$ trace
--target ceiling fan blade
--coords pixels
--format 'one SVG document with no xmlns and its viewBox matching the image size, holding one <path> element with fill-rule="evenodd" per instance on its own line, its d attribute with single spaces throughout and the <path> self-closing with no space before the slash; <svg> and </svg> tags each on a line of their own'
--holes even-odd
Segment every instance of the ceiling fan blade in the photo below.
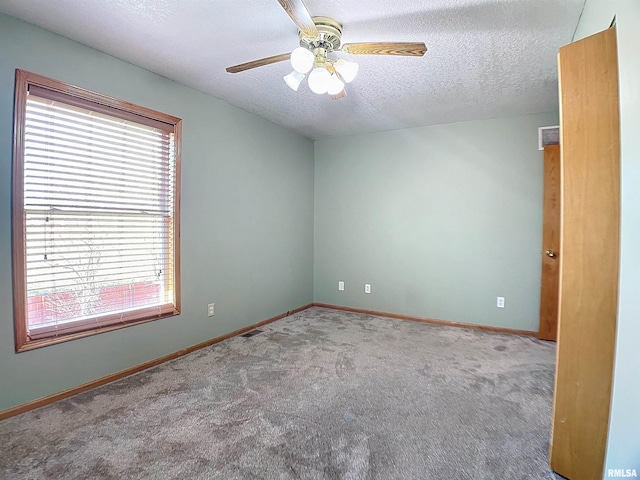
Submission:
<svg viewBox="0 0 640 480">
<path fill-rule="evenodd" d="M 423 56 L 427 50 L 425 43 L 399 42 L 370 42 L 368 43 L 356 43 L 344 44 L 341 49 L 343 53 L 361 55 L 359 54 L 389 55 L 412 56 Z"/>
<path fill-rule="evenodd" d="M 334 100 L 338 100 L 346 97 L 347 95 L 346 90 L 343 89 L 341 92 L 335 95 L 333 95 L 330 97 Z"/>
<path fill-rule="evenodd" d="M 319 33 L 309 13 L 302 0 L 277 0 L 291 18 L 298 28 L 301 33 L 306 37 L 318 37 Z"/>
<path fill-rule="evenodd" d="M 280 62 L 285 61 L 290 59 L 290 53 L 285 53 L 287 54 L 282 54 L 264 58 L 248 62 L 230 67 L 226 68 L 227 73 L 237 73 L 254 68 Z"/>
</svg>

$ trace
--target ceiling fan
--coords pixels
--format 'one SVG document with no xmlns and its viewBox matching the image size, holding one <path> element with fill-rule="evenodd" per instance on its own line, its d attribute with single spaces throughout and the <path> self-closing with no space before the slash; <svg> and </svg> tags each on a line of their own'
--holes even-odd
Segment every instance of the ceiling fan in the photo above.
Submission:
<svg viewBox="0 0 640 480">
<path fill-rule="evenodd" d="M 317 94 L 329 93 L 335 100 L 346 96 L 345 85 L 354 79 L 358 71 L 358 63 L 339 58 L 330 58 L 329 54 L 336 52 L 357 55 L 382 55 L 423 56 L 427 49 L 425 43 L 403 42 L 378 42 L 341 44 L 342 26 L 338 21 L 327 17 L 311 17 L 302 0 L 277 0 L 298 27 L 300 46 L 291 52 L 264 58 L 229 67 L 225 70 L 230 73 L 237 73 L 254 68 L 289 60 L 294 70 L 283 78 L 288 86 L 295 91 L 308 73 L 308 84 L 311 91 Z"/>
</svg>

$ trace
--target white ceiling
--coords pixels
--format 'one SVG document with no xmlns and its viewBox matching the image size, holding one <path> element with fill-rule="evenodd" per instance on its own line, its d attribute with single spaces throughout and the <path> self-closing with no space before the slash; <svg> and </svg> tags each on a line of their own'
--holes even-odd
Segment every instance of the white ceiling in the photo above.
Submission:
<svg viewBox="0 0 640 480">
<path fill-rule="evenodd" d="M 392 41 L 425 42 L 429 50 L 424 57 L 374 56 L 347 56 L 361 64 L 357 78 L 347 86 L 348 96 L 340 101 L 310 93 L 305 81 L 297 93 L 289 89 L 281 78 L 292 70 L 286 61 L 235 74 L 226 73 L 225 68 L 239 63 L 288 52 L 298 46 L 296 27 L 276 0 L 0 0 L 0 12 L 12 15 L 212 95 L 314 139 L 440 123 L 555 110 L 558 106 L 556 55 L 559 47 L 570 42 L 585 0 L 303 0 L 311 14 L 333 17 L 343 24 L 343 42 Z"/>
</svg>

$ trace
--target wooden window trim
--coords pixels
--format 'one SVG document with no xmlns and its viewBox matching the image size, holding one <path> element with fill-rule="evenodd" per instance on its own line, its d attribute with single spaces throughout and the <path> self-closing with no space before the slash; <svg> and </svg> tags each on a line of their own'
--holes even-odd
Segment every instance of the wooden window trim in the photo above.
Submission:
<svg viewBox="0 0 640 480">
<path fill-rule="evenodd" d="M 16 69 L 13 152 L 12 233 L 12 259 L 15 348 L 16 353 L 135 325 L 180 314 L 181 309 L 180 270 L 180 222 L 182 122 L 180 118 L 169 115 L 119 99 L 94 92 L 27 71 Z M 117 323 L 98 323 L 94 318 L 78 323 L 77 327 L 69 328 L 45 338 L 29 338 L 27 324 L 26 249 L 26 230 L 24 200 L 24 142 L 27 93 L 31 87 L 40 95 L 47 94 L 50 99 L 64 102 L 77 106 L 89 106 L 93 109 L 160 129 L 173 131 L 175 150 L 174 227 L 172 256 L 174 272 L 174 304 L 136 309 L 134 314 L 108 314 L 99 319 L 113 322 L 117 316 Z M 92 323 L 100 326 L 86 330 L 87 325 Z"/>
</svg>

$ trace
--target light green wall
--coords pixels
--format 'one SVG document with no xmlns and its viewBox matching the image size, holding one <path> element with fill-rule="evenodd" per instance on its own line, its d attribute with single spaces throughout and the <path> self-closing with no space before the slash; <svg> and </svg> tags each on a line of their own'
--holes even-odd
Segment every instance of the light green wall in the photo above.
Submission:
<svg viewBox="0 0 640 480">
<path fill-rule="evenodd" d="M 621 200 L 622 209 L 621 222 L 621 244 L 620 277 L 616 350 L 612 404 L 606 463 L 604 478 L 607 478 L 607 469 L 635 468 L 640 476 L 640 356 L 637 351 L 640 341 L 640 108 L 640 7 L 638 0 L 587 0 L 584 11 L 575 36 L 576 40 L 608 28 L 615 15 L 617 23 L 621 129 L 621 165 L 622 169 Z"/>
<path fill-rule="evenodd" d="M 216 99 L 64 38 L 4 15 L 0 15 L 0 196 L 0 377 L 0 410 L 60 391 L 198 343 L 312 302 L 313 235 L 313 144 L 310 140 Z M 12 306 L 11 263 L 11 174 L 14 68 L 25 69 L 174 115 L 183 118 L 181 255 L 182 278 L 182 315 L 18 354 L 14 354 Z M 209 302 L 216 302 L 215 317 L 207 318 L 206 307 Z"/>
<path fill-rule="evenodd" d="M 543 156 L 537 147 L 537 130 L 539 126 L 558 125 L 557 113 L 550 113 L 447 124 L 317 141 L 315 145 L 315 188 L 314 301 L 451 321 L 537 331 L 541 272 Z M 496 296 L 506 297 L 506 309 L 496 308 Z M 338 292 L 337 281 L 345 281 L 345 292 Z M 364 294 L 364 283 L 371 284 L 372 294 Z"/>
</svg>

